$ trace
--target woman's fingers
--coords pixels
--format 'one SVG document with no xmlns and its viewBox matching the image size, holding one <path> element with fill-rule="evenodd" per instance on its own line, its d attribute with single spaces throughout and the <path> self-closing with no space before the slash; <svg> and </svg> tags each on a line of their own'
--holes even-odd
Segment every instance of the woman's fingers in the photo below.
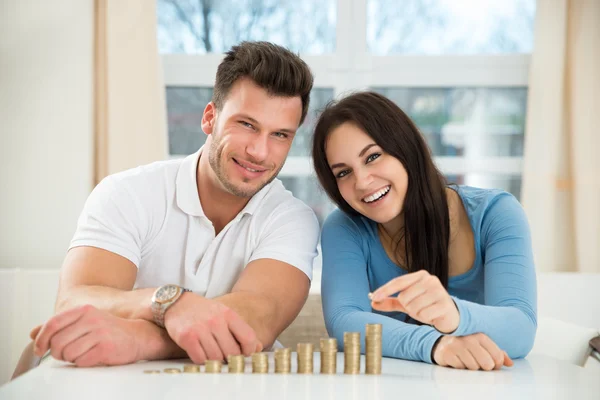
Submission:
<svg viewBox="0 0 600 400">
<path fill-rule="evenodd" d="M 465 346 L 460 349 L 456 352 L 456 354 L 465 366 L 467 368 L 470 370 L 478 370 L 480 366 L 479 365 L 472 354 L 469 349 Z"/>
<path fill-rule="evenodd" d="M 411 286 L 400 293 L 397 297 L 399 302 L 407 308 L 409 304 L 413 303 L 417 299 L 423 297 L 422 295 L 427 292 L 427 286 L 422 284 L 422 280 L 417 282 L 416 282 Z"/>
<path fill-rule="evenodd" d="M 371 304 L 372 308 L 380 311 L 389 312 L 407 312 L 401 305 L 395 297 L 389 297 L 379 302 L 372 302 Z"/>
<path fill-rule="evenodd" d="M 490 371 L 495 369 L 495 363 L 490 353 L 485 349 L 477 342 L 473 342 L 469 347 L 469 350 L 475 359 L 480 368 L 486 371 Z"/>
<path fill-rule="evenodd" d="M 488 352 L 492 358 L 494 362 L 494 369 L 500 369 L 505 363 L 505 352 L 500 349 L 487 335 L 483 334 L 477 334 L 476 336 L 477 340 L 482 347 Z"/>
<path fill-rule="evenodd" d="M 429 323 L 430 320 L 424 320 L 422 313 L 425 309 L 433 307 L 434 309 L 439 308 L 444 304 L 438 302 L 439 299 L 431 295 L 427 292 L 425 292 L 419 296 L 415 298 L 408 304 L 401 301 L 400 302 L 411 316 L 416 319 L 424 323 Z M 433 313 L 434 310 L 429 310 L 428 313 Z"/>
<path fill-rule="evenodd" d="M 429 276 L 428 272 L 424 270 L 421 270 L 416 272 L 407 274 L 400 277 L 394 279 L 385 284 L 376 290 L 373 294 L 371 299 L 377 302 L 382 300 L 398 292 L 406 289 L 427 276 Z"/>
<path fill-rule="evenodd" d="M 447 356 L 445 360 L 445 365 L 442 366 L 450 366 L 456 369 L 465 369 L 466 367 L 464 364 L 456 354 L 452 354 L 448 356 Z"/>
<path fill-rule="evenodd" d="M 503 365 L 508 367 L 512 367 L 514 364 L 513 360 L 512 360 L 506 352 L 502 352 L 504 353 L 504 356 Z"/>
</svg>

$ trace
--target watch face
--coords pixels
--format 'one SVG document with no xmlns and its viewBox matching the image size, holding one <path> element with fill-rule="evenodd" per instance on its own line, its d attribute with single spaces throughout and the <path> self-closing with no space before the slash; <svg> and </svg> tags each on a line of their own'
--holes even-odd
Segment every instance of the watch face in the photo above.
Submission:
<svg viewBox="0 0 600 400">
<path fill-rule="evenodd" d="M 166 302 L 170 300 L 176 296 L 179 290 L 179 287 L 175 285 L 166 285 L 159 288 L 156 293 L 156 301 L 160 303 L 162 303 Z"/>
</svg>

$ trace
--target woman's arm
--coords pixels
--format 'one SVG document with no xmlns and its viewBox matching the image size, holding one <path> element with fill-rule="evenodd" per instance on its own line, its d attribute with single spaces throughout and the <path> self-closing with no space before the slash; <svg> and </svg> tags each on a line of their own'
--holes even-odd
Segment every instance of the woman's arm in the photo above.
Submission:
<svg viewBox="0 0 600 400">
<path fill-rule="evenodd" d="M 383 315 L 373 313 L 368 295 L 370 291 L 366 265 L 366 258 L 362 244 L 363 238 L 359 228 L 345 215 L 337 210 L 326 220 L 322 234 L 323 272 L 321 289 L 325 322 L 329 334 L 338 340 L 338 345 L 342 348 L 344 332 L 361 332 L 361 348 L 364 353 L 365 324 L 382 323 L 382 356 L 422 361 L 431 363 L 431 351 L 435 342 L 442 334 L 430 326 L 419 326 L 405 323 Z"/>
<path fill-rule="evenodd" d="M 529 226 L 524 210 L 515 198 L 507 194 L 495 199 L 483 219 L 480 238 L 484 253 L 484 283 L 485 305 L 454 298 L 460 314 L 459 326 L 453 335 L 460 336 L 481 332 L 487 335 L 513 358 L 525 357 L 533 346 L 537 326 L 536 281 L 535 271 Z"/>
</svg>

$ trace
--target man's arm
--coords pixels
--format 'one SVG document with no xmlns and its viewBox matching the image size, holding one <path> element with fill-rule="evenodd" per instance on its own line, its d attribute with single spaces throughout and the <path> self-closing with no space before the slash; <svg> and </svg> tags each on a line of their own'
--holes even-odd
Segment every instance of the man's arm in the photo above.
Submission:
<svg viewBox="0 0 600 400">
<path fill-rule="evenodd" d="M 118 317 L 134 320 L 126 326 L 138 338 L 141 348 L 139 353 L 142 359 L 160 359 L 178 357 L 185 357 L 186 353 L 170 339 L 166 331 L 153 323 L 150 304 L 154 288 L 136 290 L 132 290 L 137 274 L 137 267 L 129 260 L 112 252 L 93 247 L 82 246 L 70 249 L 62 266 L 55 310 L 57 315 L 85 305 L 89 305 Z M 57 324 L 48 336 L 52 336 L 52 332 L 63 327 Z M 90 312 L 94 313 L 94 309 L 88 309 L 84 312 Z M 55 324 L 56 317 L 50 320 Z M 44 341 L 44 337 L 40 337 L 39 341 Z"/>
<path fill-rule="evenodd" d="M 83 246 L 70 249 L 62 269 L 56 307 L 57 314 L 64 313 L 82 306 L 90 305 L 113 316 L 128 319 L 135 323 L 124 324 L 127 332 L 135 331 L 141 341 L 142 349 L 137 353 L 143 355 L 144 359 L 155 359 L 188 355 L 195 363 L 202 363 L 207 359 L 222 359 L 229 354 L 249 354 L 262 348 L 261 344 L 257 343 L 256 335 L 244 319 L 224 304 L 192 293 L 185 293 L 177 303 L 167 311 L 165 322 L 167 330 L 157 327 L 153 322 L 151 310 L 151 298 L 155 288 L 132 290 L 137 273 L 137 268 L 130 260 L 106 250 Z M 51 338 L 64 326 L 42 330 L 42 336 L 35 341 L 42 343 L 42 350 L 51 345 Z M 86 324 L 89 319 L 81 318 L 73 322 L 79 325 Z M 56 325 L 57 315 L 45 324 Z M 85 313 L 95 313 L 94 309 L 88 309 Z"/>
<path fill-rule="evenodd" d="M 296 317 L 306 301 L 310 285 L 309 279 L 303 272 L 287 263 L 272 259 L 260 259 L 250 262 L 236 283 L 230 293 L 215 299 L 238 313 L 255 331 L 260 341 L 266 348 L 270 347 L 280 334 Z"/>
<path fill-rule="evenodd" d="M 152 320 L 151 305 L 151 297 L 155 289 L 151 288 L 138 290 L 132 290 L 137 274 L 137 267 L 128 259 L 109 251 L 93 247 L 82 246 L 71 249 L 67 254 L 61 270 L 58 293 L 54 312 L 58 313 L 74 307 L 89 304 L 123 318 Z"/>
</svg>

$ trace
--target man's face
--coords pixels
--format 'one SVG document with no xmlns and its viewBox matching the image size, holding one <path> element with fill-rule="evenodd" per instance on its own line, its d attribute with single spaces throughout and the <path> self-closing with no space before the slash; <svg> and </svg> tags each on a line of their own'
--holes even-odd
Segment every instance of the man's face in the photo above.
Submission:
<svg viewBox="0 0 600 400">
<path fill-rule="evenodd" d="M 210 135 L 207 141 L 209 163 L 223 189 L 236 196 L 248 198 L 252 196 L 273 180 L 282 168 L 290 148 L 301 118 L 302 106 L 300 97 L 283 97 L 269 95 L 265 89 L 261 88 L 249 79 L 243 78 L 234 83 L 221 110 L 217 111 L 213 103 L 209 103 L 204 112 L 202 127 L 205 132 Z"/>
</svg>

